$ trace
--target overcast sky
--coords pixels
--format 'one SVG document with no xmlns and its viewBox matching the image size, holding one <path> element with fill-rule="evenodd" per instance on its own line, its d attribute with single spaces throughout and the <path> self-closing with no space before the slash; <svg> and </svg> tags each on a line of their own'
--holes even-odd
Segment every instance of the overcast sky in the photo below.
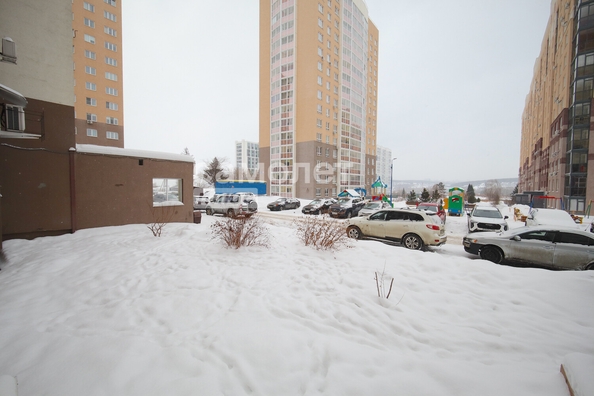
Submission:
<svg viewBox="0 0 594 396">
<path fill-rule="evenodd" d="M 370 17 L 380 31 L 378 93 L 378 144 L 391 149 L 394 157 L 394 180 L 426 179 L 445 181 L 496 179 L 518 176 L 521 117 L 550 11 L 550 0 L 433 0 L 415 1 L 393 0 L 366 0 Z M 198 1 L 170 0 L 166 3 L 154 0 L 124 0 L 123 11 L 125 148 L 181 153 L 187 147 L 199 166 L 216 156 L 227 158 L 228 165 L 234 165 L 235 140 L 258 141 L 259 90 L 259 0 Z"/>
</svg>

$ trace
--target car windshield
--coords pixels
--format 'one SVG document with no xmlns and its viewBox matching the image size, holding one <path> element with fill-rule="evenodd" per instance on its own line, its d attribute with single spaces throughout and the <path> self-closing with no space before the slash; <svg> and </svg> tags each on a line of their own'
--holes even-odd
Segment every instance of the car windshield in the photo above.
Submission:
<svg viewBox="0 0 594 396">
<path fill-rule="evenodd" d="M 475 209 L 473 216 L 477 217 L 492 218 L 502 218 L 502 217 L 501 213 L 497 210 L 479 209 Z"/>
<path fill-rule="evenodd" d="M 351 198 L 339 198 L 338 203 L 341 204 L 345 204 L 350 202 L 351 200 Z"/>
<path fill-rule="evenodd" d="M 438 210 L 436 206 L 428 205 L 420 205 L 419 204 L 418 209 L 423 210 L 437 211 Z"/>
<path fill-rule="evenodd" d="M 284 198 L 279 198 L 274 201 L 275 202 L 280 203 L 285 202 L 286 199 Z"/>
<path fill-rule="evenodd" d="M 311 201 L 309 205 L 318 205 L 322 204 L 322 201 L 318 199 Z"/>
</svg>

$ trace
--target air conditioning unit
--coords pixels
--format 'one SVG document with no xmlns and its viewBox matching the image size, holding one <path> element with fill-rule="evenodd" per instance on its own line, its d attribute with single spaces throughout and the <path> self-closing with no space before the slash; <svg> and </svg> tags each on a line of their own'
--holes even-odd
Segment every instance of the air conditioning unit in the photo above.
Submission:
<svg viewBox="0 0 594 396">
<path fill-rule="evenodd" d="M 16 131 L 23 132 L 25 129 L 25 113 L 23 107 L 6 104 L 5 107 L 5 111 L 6 129 L 9 131 Z"/>
<path fill-rule="evenodd" d="M 93 121 L 91 120 L 87 120 L 87 124 L 93 124 Z"/>
<path fill-rule="evenodd" d="M 16 45 L 14 41 L 9 37 L 5 37 L 3 38 L 2 39 L 2 55 L 1 60 L 17 64 L 16 63 L 17 58 L 16 57 Z"/>
</svg>

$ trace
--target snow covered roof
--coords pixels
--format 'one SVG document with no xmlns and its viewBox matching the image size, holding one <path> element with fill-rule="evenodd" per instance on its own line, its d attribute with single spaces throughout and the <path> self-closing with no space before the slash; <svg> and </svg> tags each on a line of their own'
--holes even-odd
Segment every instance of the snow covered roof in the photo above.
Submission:
<svg viewBox="0 0 594 396">
<path fill-rule="evenodd" d="M 194 163 L 193 157 L 188 155 L 143 150 L 129 149 L 113 147 L 84 144 L 76 144 L 76 152 L 83 153 L 110 155 L 128 157 L 134 157 L 146 159 L 154 159 L 178 161 Z"/>
</svg>

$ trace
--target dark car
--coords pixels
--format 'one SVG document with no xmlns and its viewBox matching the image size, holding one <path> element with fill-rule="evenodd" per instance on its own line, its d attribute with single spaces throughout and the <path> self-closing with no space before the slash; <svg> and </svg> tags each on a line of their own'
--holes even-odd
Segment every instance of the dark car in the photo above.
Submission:
<svg viewBox="0 0 594 396">
<path fill-rule="evenodd" d="M 329 208 L 332 204 L 336 202 L 334 199 L 325 199 L 319 198 L 321 199 L 316 199 L 312 201 L 307 205 L 302 208 L 302 214 L 312 214 L 316 215 L 321 214 L 328 213 Z"/>
<path fill-rule="evenodd" d="M 290 198 L 283 198 L 281 197 L 272 202 L 267 205 L 267 208 L 272 211 L 276 211 L 292 209 L 296 209 L 300 207 L 300 202 L 298 199 Z"/>
<path fill-rule="evenodd" d="M 587 231 L 557 226 L 525 226 L 502 232 L 488 232 L 468 234 L 462 241 L 466 252 L 478 255 L 483 259 L 499 264 L 505 262 L 535 265 L 560 269 L 585 269 L 590 270 L 594 269 L 594 235 Z"/>
<path fill-rule="evenodd" d="M 361 198 L 347 197 L 340 197 L 336 203 L 330 206 L 329 213 L 331 217 L 336 218 L 349 218 L 358 216 L 359 211 L 365 206 L 365 202 Z"/>
</svg>

